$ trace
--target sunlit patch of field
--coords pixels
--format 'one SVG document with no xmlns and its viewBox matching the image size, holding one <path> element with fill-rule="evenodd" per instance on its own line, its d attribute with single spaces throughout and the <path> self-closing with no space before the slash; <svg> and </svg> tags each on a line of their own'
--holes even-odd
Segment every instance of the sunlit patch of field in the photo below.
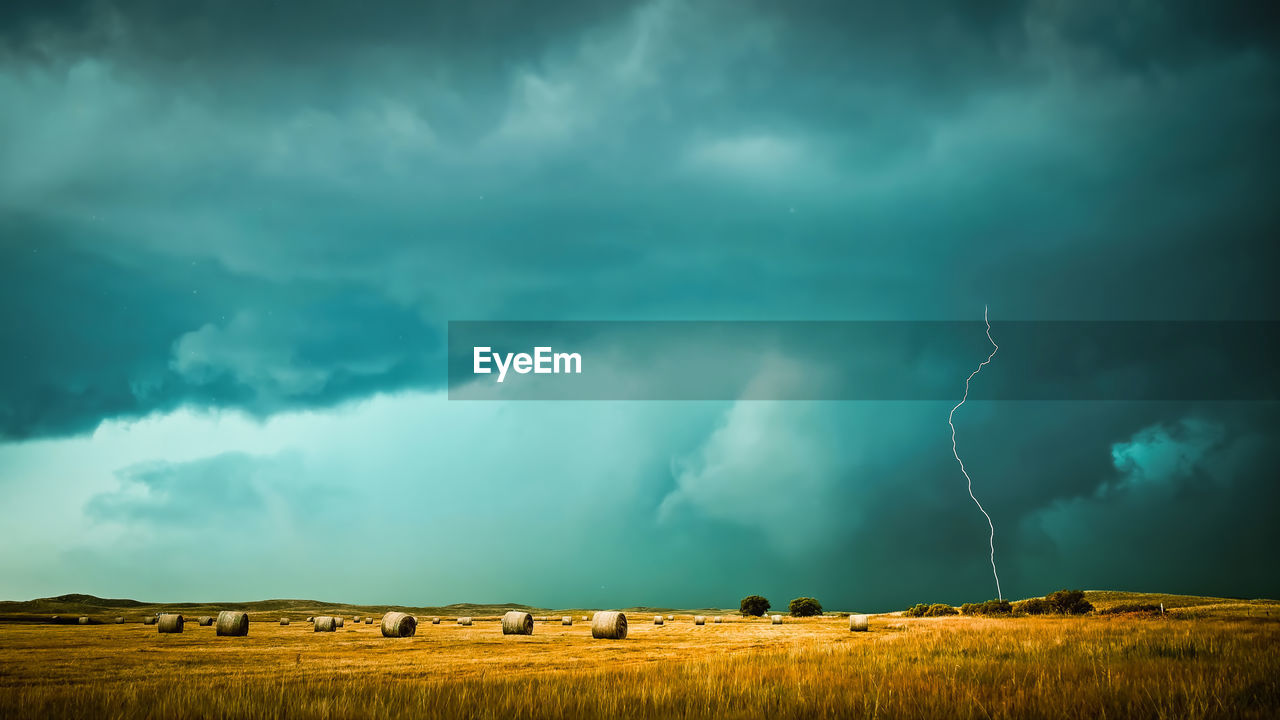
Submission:
<svg viewBox="0 0 1280 720">
<path fill-rule="evenodd" d="M 349 625 L 335 633 L 313 633 L 308 624 L 254 623 L 247 638 L 216 638 L 212 628 L 189 626 L 182 635 L 162 635 L 142 624 L 74 626 L 0 624 L 0 718 L 86 717 L 131 718 L 212 717 L 282 718 L 759 717 L 1008 718 L 1029 717 L 1271 718 L 1280 716 L 1280 619 L 1274 604 L 1257 615 L 1231 613 L 1192 619 L 1171 612 L 1167 617 L 905 618 L 874 615 L 869 633 L 850 633 L 845 618 L 789 619 L 781 626 L 729 616 L 723 624 L 694 625 L 688 614 L 660 628 L 651 625 L 652 615 L 631 614 L 631 635 L 623 641 L 592 640 L 586 621 L 564 628 L 556 621 L 537 623 L 533 636 L 502 636 L 496 620 L 481 620 L 471 627 L 423 624 L 413 639 L 382 639 L 377 625 Z"/>
</svg>

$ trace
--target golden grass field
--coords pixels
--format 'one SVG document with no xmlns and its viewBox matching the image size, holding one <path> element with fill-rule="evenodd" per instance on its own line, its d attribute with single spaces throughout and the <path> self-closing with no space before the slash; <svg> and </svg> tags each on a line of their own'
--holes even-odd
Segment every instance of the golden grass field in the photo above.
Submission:
<svg viewBox="0 0 1280 720">
<path fill-rule="evenodd" d="M 0 622 L 0 717 L 8 719 L 64 717 L 123 718 L 532 718 L 536 717 L 691 718 L 1280 718 L 1280 603 L 1190 600 L 1165 595 L 1172 609 L 1165 617 L 1123 616 L 907 619 L 893 615 L 873 615 L 869 633 L 850 633 L 846 617 L 789 619 L 781 626 L 725 614 L 725 623 L 695 626 L 687 613 L 661 628 L 651 625 L 653 613 L 630 612 L 630 636 L 622 641 L 593 640 L 579 610 L 571 627 L 539 621 L 532 636 L 503 636 L 493 615 L 470 626 L 422 623 L 415 638 L 383 639 L 377 625 L 348 625 L 335 633 L 314 633 L 305 621 L 281 626 L 257 613 L 248 638 L 220 638 L 191 622 L 182 635 L 163 635 L 139 622 L 83 626 Z M 1103 608 L 1138 596 L 1093 594 L 1094 603 Z"/>
</svg>

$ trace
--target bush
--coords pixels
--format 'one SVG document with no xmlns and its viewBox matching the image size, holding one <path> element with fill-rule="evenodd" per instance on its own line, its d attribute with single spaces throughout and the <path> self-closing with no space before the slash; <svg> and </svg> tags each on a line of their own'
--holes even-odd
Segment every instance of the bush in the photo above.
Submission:
<svg viewBox="0 0 1280 720">
<path fill-rule="evenodd" d="M 911 617 L 924 617 L 930 608 L 930 605 L 921 603 L 904 610 L 904 616 Z"/>
<path fill-rule="evenodd" d="M 1029 615 L 1041 615 L 1053 612 L 1053 606 L 1043 598 L 1032 598 L 1027 600 L 1020 602 L 1013 606 L 1013 610 L 1016 612 Z"/>
<path fill-rule="evenodd" d="M 1094 610 L 1093 606 L 1084 599 L 1084 592 L 1080 590 L 1064 590 L 1051 593 L 1043 599 L 1053 607 L 1054 612 L 1070 615 L 1083 614 Z"/>
<path fill-rule="evenodd" d="M 754 616 L 758 617 L 763 615 L 770 609 L 771 605 L 767 599 L 758 595 L 751 595 L 742 599 L 740 606 L 740 613 L 744 616 Z"/>
<path fill-rule="evenodd" d="M 981 609 L 980 614 L 987 615 L 1006 615 L 1012 613 L 1012 604 L 1008 601 L 1000 599 L 992 599 L 980 604 Z"/>
<path fill-rule="evenodd" d="M 792 600 L 789 605 L 789 612 L 792 617 L 808 617 L 822 614 L 823 610 L 821 604 L 817 599 L 809 597 L 800 597 Z"/>
<path fill-rule="evenodd" d="M 958 611 L 950 605 L 942 604 L 926 604 L 922 603 L 911 607 L 904 611 L 904 616 L 911 617 L 936 617 L 954 615 L 958 614 Z"/>
<path fill-rule="evenodd" d="M 1012 605 L 1008 601 L 993 599 L 980 603 L 966 603 L 961 606 L 960 610 L 961 614 L 968 615 L 994 615 L 1011 614 L 1013 609 Z"/>
</svg>

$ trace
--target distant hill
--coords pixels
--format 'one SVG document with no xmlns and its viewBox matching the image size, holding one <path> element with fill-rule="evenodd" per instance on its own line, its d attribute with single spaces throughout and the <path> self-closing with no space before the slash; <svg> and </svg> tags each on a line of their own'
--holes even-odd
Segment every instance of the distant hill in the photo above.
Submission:
<svg viewBox="0 0 1280 720">
<path fill-rule="evenodd" d="M 53 615 L 68 619 L 86 615 L 99 621 L 121 616 L 134 619 L 160 612 L 177 612 L 189 615 L 216 614 L 219 610 L 232 609 L 247 611 L 254 620 L 276 619 L 281 617 L 300 618 L 316 615 L 379 615 L 391 611 L 399 611 L 421 616 L 455 617 L 460 616 L 484 617 L 501 615 L 510 610 L 521 610 L 536 615 L 582 615 L 593 611 L 587 608 L 549 609 L 514 603 L 494 603 L 490 604 L 462 603 L 440 606 L 364 605 L 302 599 L 276 599 L 253 601 L 200 602 L 146 602 L 129 599 L 109 599 L 86 594 L 75 593 L 24 601 L 0 601 L 0 620 L 15 621 L 46 621 Z M 691 612 L 670 608 L 621 608 L 628 611 L 645 612 Z M 707 608 L 697 612 L 729 612 Z"/>
<path fill-rule="evenodd" d="M 1179 609 L 1236 606 L 1269 607 L 1280 607 L 1280 601 L 1268 599 L 1253 599 L 1182 595 L 1159 593 L 1152 593 L 1092 590 L 1084 592 L 1086 599 L 1097 609 L 1102 610 L 1121 605 L 1148 604 L 1163 604 L 1166 609 Z"/>
<path fill-rule="evenodd" d="M 315 615 L 376 616 L 394 610 L 421 616 L 457 617 L 470 616 L 478 618 L 497 617 L 510 610 L 523 610 L 535 615 L 553 616 L 590 614 L 595 608 L 570 608 L 550 609 L 515 603 L 459 603 L 442 606 L 364 605 L 303 599 L 278 599 L 247 601 L 156 603 L 127 599 L 101 598 L 92 595 L 75 593 L 24 601 L 0 601 L 0 621 L 48 621 L 54 614 L 69 622 L 80 616 L 88 616 L 99 622 L 122 616 L 132 620 L 160 612 L 178 612 L 191 616 L 214 614 L 223 609 L 246 610 L 255 621 L 284 618 L 300 619 Z M 1248 615 L 1280 613 L 1280 602 L 1266 599 L 1247 599 L 1096 590 L 1086 592 L 1086 599 L 1100 611 L 1120 605 L 1163 603 L 1168 610 L 1183 612 L 1200 611 Z M 639 614 L 733 614 L 737 609 L 646 607 L 619 608 Z"/>
</svg>

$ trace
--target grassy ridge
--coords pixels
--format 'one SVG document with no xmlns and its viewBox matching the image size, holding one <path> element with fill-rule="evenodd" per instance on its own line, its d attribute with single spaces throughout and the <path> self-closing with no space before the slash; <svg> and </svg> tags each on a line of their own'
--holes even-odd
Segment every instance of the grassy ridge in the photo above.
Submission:
<svg viewBox="0 0 1280 720">
<path fill-rule="evenodd" d="M 510 609 L 524 610 L 536 615 L 565 615 L 578 616 L 593 611 L 585 608 L 553 609 L 513 603 L 486 604 L 462 603 L 440 606 L 366 605 L 298 599 L 277 599 L 243 602 L 198 602 L 156 603 L 125 599 L 108 599 L 82 594 L 67 595 L 24 601 L 0 601 L 0 621 L 45 621 L 50 616 L 87 616 L 102 621 L 123 615 L 133 620 L 159 612 L 178 612 L 191 615 L 216 614 L 219 610 L 234 609 L 247 611 L 253 621 L 270 621 L 285 617 L 296 619 L 322 614 L 349 615 L 379 615 L 394 610 L 421 616 L 499 616 Z M 1086 591 L 1086 597 L 1099 611 L 1118 605 L 1143 603 L 1164 604 L 1167 609 L 1203 607 L 1252 606 L 1260 608 L 1280 607 L 1280 602 L 1262 599 L 1248 600 L 1243 599 L 1112 591 Z M 639 614 L 736 614 L 737 609 L 646 607 L 618 608 Z M 779 608 L 770 612 L 786 612 Z"/>
<path fill-rule="evenodd" d="M 510 610 L 523 610 L 536 615 L 566 615 L 579 616 L 592 610 L 579 608 L 565 609 L 550 609 L 515 603 L 484 604 L 460 603 L 442 606 L 363 605 L 300 599 L 277 599 L 242 602 L 193 602 L 155 603 L 126 599 L 109 599 L 83 594 L 70 594 L 25 601 L 0 601 L 0 621 L 19 622 L 46 621 L 53 615 L 72 618 L 86 615 L 97 622 L 106 622 L 121 615 L 134 622 L 158 612 L 176 612 L 194 616 L 216 614 L 219 610 L 234 609 L 248 612 L 252 621 L 275 621 L 284 616 L 294 620 L 316 615 L 380 615 L 390 611 L 399 611 L 421 616 L 440 616 L 445 617 L 468 616 L 486 617 L 499 616 Z M 638 613 L 687 613 L 726 614 L 728 610 L 708 608 L 694 610 L 650 607 L 621 608 Z"/>
</svg>

